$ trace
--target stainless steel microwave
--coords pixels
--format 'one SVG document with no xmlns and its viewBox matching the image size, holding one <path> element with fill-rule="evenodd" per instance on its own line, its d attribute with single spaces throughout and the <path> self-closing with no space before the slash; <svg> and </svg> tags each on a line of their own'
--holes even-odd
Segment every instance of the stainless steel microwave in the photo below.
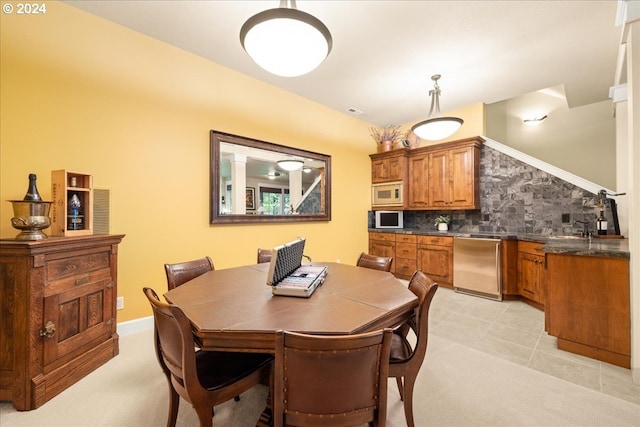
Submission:
<svg viewBox="0 0 640 427">
<path fill-rule="evenodd" d="M 372 207 L 391 206 L 402 206 L 403 202 L 403 182 L 391 182 L 393 183 L 375 184 L 372 185 Z"/>
</svg>

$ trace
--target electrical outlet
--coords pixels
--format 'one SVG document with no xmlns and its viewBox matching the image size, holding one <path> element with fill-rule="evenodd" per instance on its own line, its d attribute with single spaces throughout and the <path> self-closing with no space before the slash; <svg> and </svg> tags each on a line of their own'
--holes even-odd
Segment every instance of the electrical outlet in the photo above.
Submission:
<svg viewBox="0 0 640 427">
<path fill-rule="evenodd" d="M 124 297 L 120 296 L 121 297 L 117 297 L 117 302 L 116 306 L 117 310 L 121 310 L 124 309 Z"/>
<path fill-rule="evenodd" d="M 562 223 L 570 223 L 570 214 L 566 213 L 564 213 L 561 215 L 562 221 Z"/>
</svg>

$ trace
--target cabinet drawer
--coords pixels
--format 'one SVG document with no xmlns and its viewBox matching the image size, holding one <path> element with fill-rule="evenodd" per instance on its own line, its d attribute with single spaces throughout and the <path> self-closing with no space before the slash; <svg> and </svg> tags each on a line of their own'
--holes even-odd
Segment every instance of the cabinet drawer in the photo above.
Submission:
<svg viewBox="0 0 640 427">
<path fill-rule="evenodd" d="M 428 245 L 449 246 L 453 246 L 453 237 L 433 236 L 418 236 L 417 243 L 420 245 Z"/>
<path fill-rule="evenodd" d="M 79 276 L 110 267 L 110 253 L 106 251 L 77 256 L 55 259 L 47 262 L 46 270 L 47 272 L 47 281 L 51 281 L 73 276 Z"/>
<path fill-rule="evenodd" d="M 397 258 L 393 261 L 395 264 L 395 272 L 396 276 L 403 278 L 409 278 L 412 276 L 416 269 L 417 264 L 415 259 L 409 259 Z"/>
<path fill-rule="evenodd" d="M 395 254 L 396 258 L 410 259 L 415 260 L 416 258 L 416 253 L 417 249 L 416 244 L 412 243 L 396 243 L 396 250 Z"/>
<path fill-rule="evenodd" d="M 542 248 L 545 245 L 542 243 L 523 241 L 518 241 L 518 252 L 524 252 L 536 255 L 544 255 Z"/>
<path fill-rule="evenodd" d="M 45 283 L 44 294 L 45 297 L 76 288 L 80 288 L 93 285 L 98 282 L 103 282 L 107 284 L 113 283 L 113 280 L 111 276 L 111 271 L 108 267 L 100 270 L 87 272 Z"/>
<path fill-rule="evenodd" d="M 396 241 L 396 235 L 393 233 L 386 233 L 370 232 L 369 235 L 369 239 L 372 240 L 394 242 Z"/>
<path fill-rule="evenodd" d="M 396 234 L 395 238 L 397 243 L 411 243 L 415 244 L 417 241 L 417 236 L 415 235 L 400 234 Z"/>
</svg>

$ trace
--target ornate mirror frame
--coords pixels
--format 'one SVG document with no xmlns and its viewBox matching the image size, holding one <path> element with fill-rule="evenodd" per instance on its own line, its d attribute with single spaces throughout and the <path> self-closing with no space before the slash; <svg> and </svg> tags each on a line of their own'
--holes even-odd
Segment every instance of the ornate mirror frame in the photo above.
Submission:
<svg viewBox="0 0 640 427">
<path fill-rule="evenodd" d="M 331 221 L 331 156 L 327 155 L 245 137 L 211 130 L 210 135 L 210 224 L 277 223 L 319 221 Z M 310 184 L 301 183 L 302 189 L 301 201 L 298 206 L 299 212 L 294 208 L 283 214 L 264 214 L 263 208 L 254 198 L 261 200 L 260 189 L 246 184 L 250 178 L 254 182 L 270 183 L 273 178 L 280 180 L 280 187 L 291 187 L 290 183 L 281 180 L 295 180 L 295 173 L 285 171 L 277 166 L 276 160 L 296 159 L 304 162 L 305 175 L 299 171 L 297 176 L 310 175 L 302 177 L 306 180 L 313 178 L 314 182 Z M 235 176 L 240 176 L 241 187 L 246 187 L 246 213 L 242 213 L 243 208 L 232 206 L 229 196 L 234 194 L 227 191 L 233 191 L 233 181 L 228 181 L 229 177 L 222 178 L 223 174 L 229 174 L 229 168 L 235 172 Z M 247 175 L 258 168 L 262 171 L 269 170 L 269 176 L 249 177 Z M 312 209 L 311 213 L 304 213 L 305 209 Z M 232 165 L 229 159 L 232 155 L 234 160 Z M 232 211 L 239 208 L 241 213 Z"/>
</svg>

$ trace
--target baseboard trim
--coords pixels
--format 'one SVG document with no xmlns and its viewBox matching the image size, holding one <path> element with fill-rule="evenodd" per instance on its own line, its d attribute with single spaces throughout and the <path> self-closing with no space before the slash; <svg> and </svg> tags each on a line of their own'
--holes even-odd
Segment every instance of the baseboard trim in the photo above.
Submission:
<svg viewBox="0 0 640 427">
<path fill-rule="evenodd" d="M 153 316 L 150 316 L 142 318 L 123 322 L 117 324 L 117 332 L 119 336 L 124 336 L 141 332 L 149 330 L 153 328 Z"/>
</svg>

